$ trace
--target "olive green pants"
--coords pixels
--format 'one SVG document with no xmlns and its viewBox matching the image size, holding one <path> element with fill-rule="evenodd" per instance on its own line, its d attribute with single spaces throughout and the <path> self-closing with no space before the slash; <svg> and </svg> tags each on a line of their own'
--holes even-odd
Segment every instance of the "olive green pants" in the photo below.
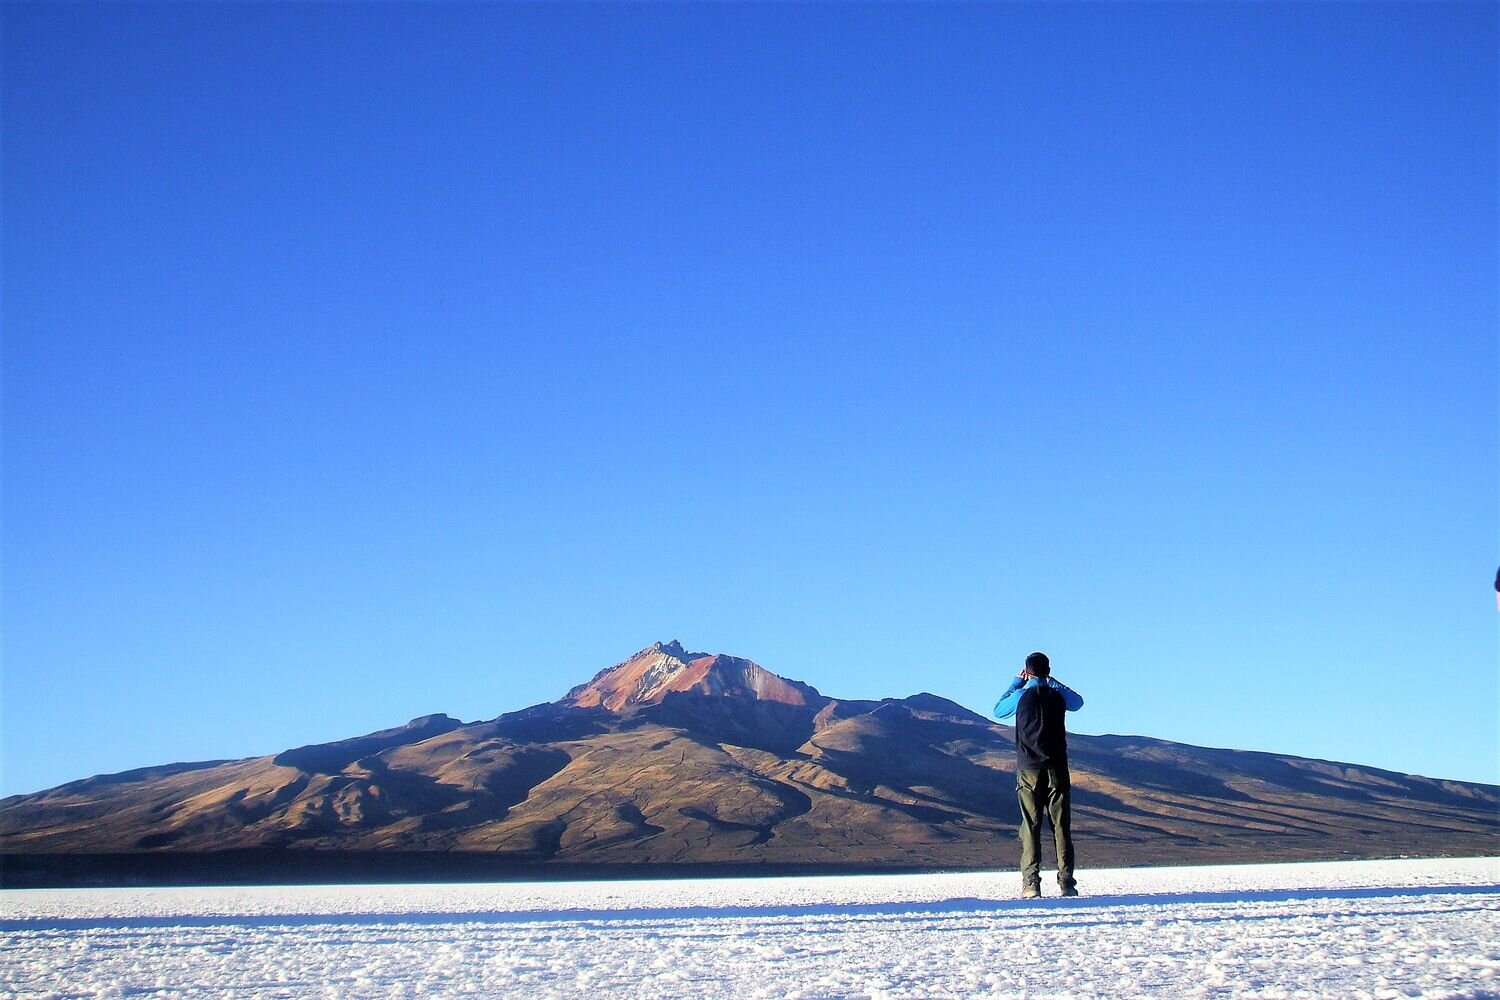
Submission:
<svg viewBox="0 0 1500 1000">
<path fill-rule="evenodd" d="M 1074 884 L 1074 852 L 1071 835 L 1070 779 L 1067 767 L 1044 767 L 1039 770 L 1017 770 L 1017 791 L 1021 814 L 1020 834 L 1021 848 L 1021 871 L 1023 884 L 1040 884 L 1040 837 L 1044 817 L 1050 821 L 1054 836 L 1059 884 L 1066 888 Z"/>
</svg>

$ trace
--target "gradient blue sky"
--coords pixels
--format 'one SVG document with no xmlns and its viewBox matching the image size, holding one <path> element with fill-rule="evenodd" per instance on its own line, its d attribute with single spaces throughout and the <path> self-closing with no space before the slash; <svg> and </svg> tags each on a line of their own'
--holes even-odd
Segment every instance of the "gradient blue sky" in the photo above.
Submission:
<svg viewBox="0 0 1500 1000">
<path fill-rule="evenodd" d="M 161 762 L 254 755 L 364 733 L 438 710 L 473 721 L 548 699 L 657 639 L 746 656 L 838 697 L 934 692 L 985 712 L 1027 652 L 1040 648 L 1089 701 L 1074 728 L 1323 757 L 1445 777 L 1500 781 L 1497 616 L 1497 19 L 1495 4 L 98 6 L 3 6 L 3 793 Z"/>
</svg>

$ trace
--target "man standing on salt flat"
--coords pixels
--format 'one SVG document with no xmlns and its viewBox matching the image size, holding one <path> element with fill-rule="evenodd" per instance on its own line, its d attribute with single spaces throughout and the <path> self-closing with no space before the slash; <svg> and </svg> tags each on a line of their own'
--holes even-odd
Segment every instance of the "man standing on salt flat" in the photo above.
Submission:
<svg viewBox="0 0 1500 1000">
<path fill-rule="evenodd" d="M 1026 657 L 1023 670 L 995 706 L 994 713 L 1001 721 L 1015 715 L 1015 742 L 1017 753 L 1017 791 L 1021 812 L 1020 836 L 1021 850 L 1022 898 L 1040 897 L 1040 835 L 1044 811 L 1053 829 L 1057 861 L 1057 879 L 1063 896 L 1078 895 L 1074 875 L 1074 852 L 1071 835 L 1070 788 L 1064 713 L 1082 708 L 1084 698 L 1050 676 L 1050 661 L 1044 653 L 1035 652 Z"/>
</svg>

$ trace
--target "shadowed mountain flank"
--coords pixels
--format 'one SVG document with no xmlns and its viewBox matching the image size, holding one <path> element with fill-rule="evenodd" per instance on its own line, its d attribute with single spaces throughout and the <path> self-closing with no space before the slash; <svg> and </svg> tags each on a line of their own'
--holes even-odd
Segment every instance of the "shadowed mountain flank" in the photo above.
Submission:
<svg viewBox="0 0 1500 1000">
<path fill-rule="evenodd" d="M 415 719 L 403 726 L 364 736 L 326 744 L 306 746 L 282 752 L 272 760 L 275 764 L 318 773 L 337 774 L 355 761 L 391 748 L 417 742 L 458 728 L 460 723 L 441 713 Z"/>
<path fill-rule="evenodd" d="M 9 869 L 63 857 L 253 854 L 259 864 L 281 852 L 417 858 L 441 878 L 442 860 L 574 870 L 579 866 L 826 866 L 833 868 L 1011 867 L 1016 861 L 1012 731 L 935 694 L 861 701 L 831 698 L 737 656 L 691 652 L 673 642 L 654 644 L 551 702 L 470 724 L 435 714 L 377 733 L 258 758 L 145 768 L 0 800 L 0 850 Z M 1279 755 L 1199 748 L 1144 737 L 1070 735 L 1079 866 L 1201 863 L 1388 856 L 1494 854 L 1500 846 L 1500 788 Z"/>
</svg>

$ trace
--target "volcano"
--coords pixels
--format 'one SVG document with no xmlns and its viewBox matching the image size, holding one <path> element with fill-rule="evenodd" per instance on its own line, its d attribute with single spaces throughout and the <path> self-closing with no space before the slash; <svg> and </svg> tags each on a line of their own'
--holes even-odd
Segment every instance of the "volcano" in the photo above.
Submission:
<svg viewBox="0 0 1500 1000">
<path fill-rule="evenodd" d="M 653 644 L 550 702 L 469 724 L 438 713 L 365 736 L 248 759 L 172 764 L 91 778 L 0 801 L 0 876 L 9 884 L 57 884 L 90 880 L 172 880 L 174 871 L 208 879 L 308 877 L 308 871 L 420 877 L 712 867 L 729 871 L 999 868 L 1016 864 L 1012 731 L 933 693 L 871 700 L 838 700 L 737 656 L 691 652 L 675 641 Z M 1070 735 L 1078 867 L 1493 854 L 1500 845 L 1500 788 L 1276 754 L 1201 748 L 1141 737 Z"/>
</svg>

